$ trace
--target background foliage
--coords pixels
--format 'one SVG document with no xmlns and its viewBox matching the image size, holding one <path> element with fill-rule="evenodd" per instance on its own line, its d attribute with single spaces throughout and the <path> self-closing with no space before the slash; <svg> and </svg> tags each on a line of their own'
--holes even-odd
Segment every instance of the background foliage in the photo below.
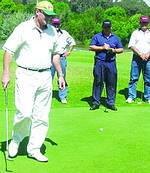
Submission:
<svg viewBox="0 0 150 173">
<path fill-rule="evenodd" d="M 142 15 L 148 15 L 149 17 L 150 12 L 150 8 L 141 0 L 123 0 L 120 2 L 114 2 L 111 0 L 52 0 L 48 0 L 53 3 L 55 11 L 58 14 L 57 17 L 60 17 L 62 22 L 62 28 L 65 29 L 76 39 L 78 46 L 88 46 L 91 39 L 93 35 L 101 31 L 101 24 L 104 19 L 111 19 L 113 26 L 112 31 L 120 37 L 122 42 L 125 47 L 129 40 L 132 31 L 139 26 L 139 17 Z M 35 0 L 0 0 L 0 41 L 4 41 L 10 35 L 13 30 L 20 22 L 25 20 L 29 18 L 34 15 L 34 10 L 36 2 Z"/>
</svg>

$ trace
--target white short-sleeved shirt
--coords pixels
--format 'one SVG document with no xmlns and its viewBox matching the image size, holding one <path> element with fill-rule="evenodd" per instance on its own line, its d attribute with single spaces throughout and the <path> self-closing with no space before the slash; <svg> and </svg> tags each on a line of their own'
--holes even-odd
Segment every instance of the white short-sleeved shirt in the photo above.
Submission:
<svg viewBox="0 0 150 173">
<path fill-rule="evenodd" d="M 68 48 L 72 46 L 76 45 L 75 41 L 71 35 L 65 30 L 60 30 L 58 33 L 58 37 L 59 47 L 61 47 L 61 51 L 58 53 L 62 54 L 67 51 Z"/>
<path fill-rule="evenodd" d="M 143 30 L 138 29 L 134 31 L 131 36 L 128 47 L 130 48 L 132 46 L 136 47 L 141 53 L 148 53 L 146 52 L 150 51 L 150 30 L 148 30 L 145 32 L 141 31 Z"/>
<path fill-rule="evenodd" d="M 3 49 L 8 51 L 10 53 L 15 55 L 16 64 L 20 66 L 35 69 L 39 69 L 50 68 L 51 66 L 51 58 L 52 54 L 61 52 L 58 43 L 58 38 L 57 33 L 54 27 L 50 25 L 44 30 L 42 30 L 36 26 L 35 21 L 34 23 L 34 18 L 31 18 L 30 20 L 23 22 L 17 26 L 13 32 L 7 40 L 3 47 Z"/>
</svg>

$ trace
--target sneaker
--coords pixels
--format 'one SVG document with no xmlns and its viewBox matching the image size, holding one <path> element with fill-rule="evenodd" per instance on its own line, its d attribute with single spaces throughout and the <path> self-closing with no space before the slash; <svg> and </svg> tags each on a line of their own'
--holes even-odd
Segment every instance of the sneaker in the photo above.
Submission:
<svg viewBox="0 0 150 173">
<path fill-rule="evenodd" d="M 62 99 L 61 102 L 61 103 L 66 104 L 67 104 L 67 100 L 66 99 Z"/>
<path fill-rule="evenodd" d="M 134 100 L 130 98 L 129 97 L 126 101 L 126 103 L 130 103 L 129 104 L 133 102 L 134 102 Z"/>
<path fill-rule="evenodd" d="M 48 158 L 45 156 L 40 152 L 36 152 L 32 154 L 30 153 L 28 153 L 28 157 L 31 158 L 32 158 L 40 162 L 48 162 Z"/>
<path fill-rule="evenodd" d="M 8 148 L 9 156 L 11 157 L 15 157 L 17 155 L 19 146 L 19 143 L 18 143 L 13 140 L 11 140 L 11 141 Z"/>
</svg>

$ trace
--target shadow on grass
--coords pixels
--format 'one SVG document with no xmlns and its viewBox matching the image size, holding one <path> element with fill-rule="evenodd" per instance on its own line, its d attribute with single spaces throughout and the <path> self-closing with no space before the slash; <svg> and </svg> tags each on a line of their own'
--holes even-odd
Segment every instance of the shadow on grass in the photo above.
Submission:
<svg viewBox="0 0 150 173">
<path fill-rule="evenodd" d="M 82 101 L 87 102 L 89 106 L 92 106 L 92 96 L 88 96 L 90 97 L 86 97 L 79 99 Z"/>
<path fill-rule="evenodd" d="M 128 88 L 125 88 L 120 90 L 119 91 L 118 93 L 121 95 L 124 95 L 125 99 L 129 98 L 128 97 Z"/>
<path fill-rule="evenodd" d="M 93 100 L 92 96 L 87 97 L 81 98 L 81 101 L 87 102 L 89 106 L 92 106 L 92 102 Z M 101 105 L 106 106 L 106 98 L 105 97 L 101 97 L 100 102 L 101 100 Z"/>
<path fill-rule="evenodd" d="M 58 90 L 53 90 L 52 93 L 52 98 L 56 98 L 59 102 L 60 100 L 58 94 Z"/>
<path fill-rule="evenodd" d="M 137 91 L 137 98 L 142 98 L 143 100 L 143 92 L 139 91 Z"/>
<path fill-rule="evenodd" d="M 22 142 L 21 142 L 19 146 L 18 152 L 17 156 L 18 155 L 22 156 L 27 155 L 27 144 L 28 146 L 29 137 L 25 137 Z M 1 150 L 4 154 L 6 150 L 6 141 L 2 141 L 1 144 L 0 152 Z M 58 144 L 52 140 L 48 138 L 46 138 L 45 141 L 49 143 L 53 146 L 55 145 L 56 147 Z M 41 153 L 44 154 L 45 154 L 46 148 L 47 147 L 43 144 L 41 148 Z M 11 140 L 7 141 L 10 143 Z"/>
<path fill-rule="evenodd" d="M 128 88 L 125 88 L 121 90 L 120 89 L 118 93 L 122 95 L 124 95 L 125 99 L 129 98 L 128 97 Z M 141 98 L 139 99 L 143 98 L 143 92 L 142 92 L 138 90 L 137 91 L 137 97 L 135 98 Z"/>
<path fill-rule="evenodd" d="M 50 143 L 52 146 L 56 145 L 57 147 L 58 144 L 49 138 L 46 138 L 45 141 Z"/>
</svg>

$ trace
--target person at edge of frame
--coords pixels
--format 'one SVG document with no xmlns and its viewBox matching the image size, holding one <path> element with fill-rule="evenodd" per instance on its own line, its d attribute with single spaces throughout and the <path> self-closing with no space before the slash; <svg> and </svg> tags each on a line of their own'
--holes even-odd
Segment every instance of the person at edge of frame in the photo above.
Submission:
<svg viewBox="0 0 150 173">
<path fill-rule="evenodd" d="M 121 53 L 123 52 L 123 48 L 122 44 L 119 39 L 116 35 L 112 33 L 111 28 L 112 28 L 112 24 L 110 20 L 104 20 L 102 23 L 102 32 L 99 33 L 95 35 L 92 39 L 90 44 L 89 49 L 90 50 L 95 52 L 95 60 L 93 72 L 94 79 L 93 86 L 92 96 L 93 100 L 92 101 L 92 105 L 89 110 L 93 110 L 98 109 L 101 103 L 101 100 L 100 100 L 103 88 L 106 89 L 107 98 L 105 102 L 106 102 L 107 109 L 108 108 L 112 110 L 117 111 L 117 109 L 115 106 L 116 91 L 117 83 L 117 75 L 116 58 L 116 54 Z"/>
<path fill-rule="evenodd" d="M 62 70 L 64 75 L 65 83 L 66 81 L 65 88 L 66 89 L 62 90 L 59 87 L 58 95 L 61 102 L 61 103 L 66 104 L 67 104 L 68 87 L 68 85 L 66 79 L 67 62 L 68 57 L 76 44 L 74 39 L 73 38 L 66 30 L 62 30 L 61 27 L 61 20 L 58 18 L 53 18 L 51 24 L 52 22 L 52 25 L 56 28 L 58 36 L 59 42 L 62 46 L 61 56 L 60 54 L 61 59 L 60 59 Z M 52 74 L 52 78 L 54 78 L 55 74 L 55 72 L 56 70 L 54 65 L 53 64 L 51 70 Z"/>
<path fill-rule="evenodd" d="M 31 19 L 21 23 L 15 28 L 13 32 L 9 37 L 3 47 L 4 51 L 5 49 L 3 64 L 3 68 L 2 83 L 4 90 L 7 88 L 10 80 L 10 74 L 9 70 L 12 57 L 14 53 L 17 66 L 16 70 L 15 93 L 15 99 L 16 113 L 14 117 L 14 121 L 12 135 L 12 139 L 9 145 L 8 151 L 9 157 L 13 157 L 17 156 L 19 146 L 22 140 L 27 136 L 29 136 L 29 139 L 27 147 L 27 151 L 28 157 L 36 160 L 42 162 L 47 162 L 48 158 L 42 153 L 41 148 L 45 140 L 48 131 L 49 123 L 49 114 L 52 97 L 52 77 L 50 72 L 51 64 L 51 58 L 54 53 L 53 62 L 57 70 L 58 74 L 59 87 L 64 90 L 65 84 L 60 63 L 59 44 L 57 41 L 57 33 L 54 27 L 48 23 L 52 15 L 56 15 L 53 10 L 53 6 L 50 2 L 46 1 L 41 1 L 36 5 L 35 14 Z"/>
<path fill-rule="evenodd" d="M 150 103 L 150 31 L 148 28 L 149 21 L 149 17 L 147 16 L 141 16 L 139 20 L 140 28 L 134 31 L 133 32 L 130 39 L 128 47 L 133 51 L 133 55 L 131 65 L 130 75 L 130 79 L 128 87 L 128 97 L 126 101 L 126 103 L 130 103 L 134 102 L 137 96 L 137 90 L 136 92 L 137 83 L 139 79 L 141 72 L 142 72 L 144 84 L 144 94 L 145 95 L 141 94 L 141 100 L 147 101 L 149 105 Z"/>
</svg>

